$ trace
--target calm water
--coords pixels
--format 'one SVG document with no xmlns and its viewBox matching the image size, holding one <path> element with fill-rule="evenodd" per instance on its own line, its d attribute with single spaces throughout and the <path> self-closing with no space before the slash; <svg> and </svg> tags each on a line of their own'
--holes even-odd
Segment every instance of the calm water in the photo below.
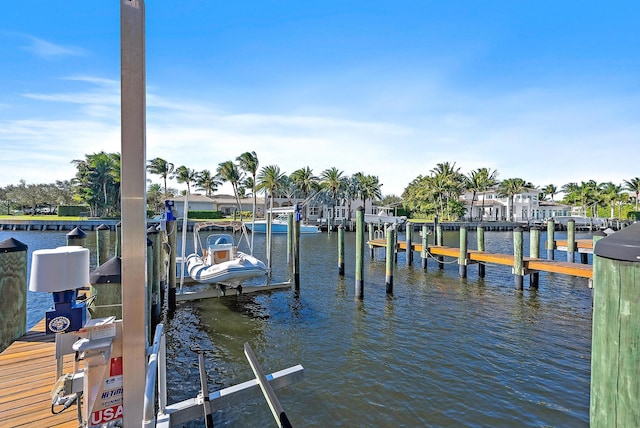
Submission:
<svg viewBox="0 0 640 428">
<path fill-rule="evenodd" d="M 249 342 L 268 373 L 301 363 L 305 368 L 305 380 L 276 392 L 293 425 L 309 427 L 344 426 L 479 426 L 504 426 L 559 427 L 588 426 L 591 329 L 591 293 L 584 279 L 541 273 L 539 291 L 529 289 L 525 278 L 525 292 L 515 292 L 510 268 L 490 265 L 484 280 L 477 278 L 477 266 L 469 266 L 467 280 L 459 280 L 457 264 L 448 264 L 440 271 L 432 260 L 425 274 L 417 257 L 414 266 L 406 268 L 404 254 L 400 253 L 394 280 L 394 296 L 386 297 L 384 284 L 385 264 L 382 251 L 372 260 L 365 258 L 365 300 L 354 299 L 354 233 L 346 233 L 346 278 L 337 276 L 337 233 L 301 237 L 301 292 L 284 291 L 179 304 L 175 317 L 167 323 L 171 402 L 196 395 L 199 389 L 196 347 L 205 348 L 210 390 L 226 387 L 254 377 L 243 353 L 243 342 Z M 259 399 L 215 414 L 215 426 L 246 427 L 274 426 L 267 404 Z M 65 244 L 64 232 L 0 232 L 0 242 L 10 236 L 30 245 L 30 250 Z M 485 232 L 487 251 L 509 252 L 513 242 L 510 232 Z M 274 237 L 274 277 L 279 280 L 288 277 L 283 254 L 287 237 Z M 30 325 L 42 318 L 50 298 L 38 299 L 30 292 Z M 264 237 L 256 237 L 256 256 L 264 254 Z M 445 244 L 457 245 L 457 233 L 451 232 L 445 235 Z M 475 232 L 469 232 L 470 248 L 475 248 Z M 556 258 L 565 260 L 565 255 L 557 252 Z"/>
</svg>

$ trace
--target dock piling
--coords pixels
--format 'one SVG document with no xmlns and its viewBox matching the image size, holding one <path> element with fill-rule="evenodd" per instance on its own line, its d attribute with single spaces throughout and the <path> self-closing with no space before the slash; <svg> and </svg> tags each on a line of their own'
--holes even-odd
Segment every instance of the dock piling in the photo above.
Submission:
<svg viewBox="0 0 640 428">
<path fill-rule="evenodd" d="M 338 273 L 340 276 L 344 276 L 345 272 L 344 249 L 344 227 L 339 225 L 338 232 Z"/>
<path fill-rule="evenodd" d="M 405 251 L 406 259 L 406 265 L 411 266 L 413 262 L 412 238 L 413 227 L 410 222 L 407 222 L 405 231 L 406 253 Z M 395 233 L 395 226 L 394 228 L 394 235 Z"/>
<path fill-rule="evenodd" d="M 104 224 L 100 224 L 96 229 L 96 235 L 97 257 L 97 267 L 103 264 L 109 260 L 110 233 L 110 228 Z"/>
<path fill-rule="evenodd" d="M 68 246 L 78 246 L 85 247 L 86 243 L 86 234 L 80 227 L 75 227 L 73 230 L 66 234 L 66 240 Z"/>
<path fill-rule="evenodd" d="M 423 224 L 422 227 L 422 240 L 421 238 L 422 244 L 421 261 L 421 265 L 424 270 L 427 270 L 428 254 L 428 234 L 429 232 L 427 224 Z"/>
<path fill-rule="evenodd" d="M 385 258 L 386 263 L 385 268 L 385 278 L 386 294 L 393 294 L 393 273 L 395 246 L 396 240 L 394 227 L 389 227 L 387 230 L 387 236 Z"/>
<path fill-rule="evenodd" d="M 3 296 L 0 300 L 0 353 L 16 339 L 26 333 L 26 305 L 27 283 L 27 245 L 13 238 L 10 238 L 0 243 L 0 296 Z"/>
<path fill-rule="evenodd" d="M 292 243 L 293 261 L 292 265 L 293 271 L 294 287 L 295 291 L 300 291 L 300 219 L 296 214 L 296 218 L 292 220 L 293 229 L 292 232 Z"/>
<path fill-rule="evenodd" d="M 458 262 L 459 266 L 459 278 L 467 278 L 467 248 L 468 244 L 467 231 L 467 226 L 461 226 L 459 233 L 460 247 L 459 258 Z"/>
<path fill-rule="evenodd" d="M 575 252 L 576 248 L 575 235 L 576 229 L 575 224 L 575 220 L 569 219 L 567 227 L 567 261 L 571 263 L 575 263 Z"/>
<path fill-rule="evenodd" d="M 554 233 L 555 235 L 555 222 L 552 218 L 547 221 L 547 240 L 546 244 L 547 254 L 547 260 L 554 260 L 555 240 Z"/>
<path fill-rule="evenodd" d="M 355 297 L 358 299 L 363 299 L 364 295 L 364 283 L 363 279 L 364 265 L 363 261 L 365 240 L 364 235 L 364 208 L 361 207 L 356 210 L 356 260 L 355 283 Z"/>
<path fill-rule="evenodd" d="M 441 224 L 437 223 L 437 219 L 437 216 L 436 218 L 436 222 L 437 224 L 436 227 L 435 241 L 437 246 L 443 246 L 443 229 Z M 443 264 L 444 259 L 443 256 L 438 256 L 438 263 L 439 269 L 444 269 L 444 262 Z"/>
<path fill-rule="evenodd" d="M 485 231 L 483 226 L 477 226 L 477 250 L 481 252 L 485 252 Z M 478 265 L 478 275 L 481 279 L 485 277 L 485 264 L 481 261 Z"/>
<path fill-rule="evenodd" d="M 530 230 L 530 249 L 529 253 L 531 258 L 539 258 L 540 254 L 540 229 L 536 227 L 532 227 Z M 530 275 L 530 287 L 535 288 L 539 288 L 539 272 L 532 272 Z"/>
<path fill-rule="evenodd" d="M 514 246 L 514 260 L 513 269 L 515 289 L 519 291 L 523 290 L 524 274 L 523 246 L 523 229 L 520 227 L 516 227 L 513 232 Z"/>
</svg>

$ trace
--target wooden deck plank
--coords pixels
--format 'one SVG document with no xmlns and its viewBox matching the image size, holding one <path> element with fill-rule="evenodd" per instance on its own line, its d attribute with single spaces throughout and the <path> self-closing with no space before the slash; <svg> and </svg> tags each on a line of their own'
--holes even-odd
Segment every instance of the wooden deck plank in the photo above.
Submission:
<svg viewBox="0 0 640 428">
<path fill-rule="evenodd" d="M 532 259 L 524 257 L 524 268 L 530 271 L 537 271 L 555 273 L 591 279 L 592 277 L 592 266 L 587 264 L 573 263 L 558 261 L 551 261 L 543 259 Z M 511 254 L 505 254 L 482 252 L 475 250 L 468 250 L 467 255 L 467 259 L 471 262 L 475 262 L 486 263 L 509 266 L 513 267 L 515 257 Z M 459 248 L 443 246 L 433 246 L 429 245 L 428 250 L 432 255 L 459 258 Z M 586 251 L 592 248 L 592 240 L 585 239 L 576 241 L 580 248 Z M 375 247 L 379 247 L 386 248 L 386 240 L 379 239 L 367 242 Z M 413 251 L 422 252 L 422 243 L 411 243 L 411 247 Z M 406 250 L 406 242 L 400 241 L 397 244 L 397 250 Z M 566 244 L 567 241 L 556 241 L 554 242 Z"/>
<path fill-rule="evenodd" d="M 52 415 L 51 410 L 51 390 L 56 380 L 56 367 L 54 335 L 44 335 L 44 319 L 32 329 L 12 344 L 0 354 L 0 425 L 10 427 L 78 427 L 77 408 L 73 406 L 59 415 Z M 64 366 L 65 372 L 71 371 L 73 367 L 72 358 L 66 358 Z"/>
</svg>

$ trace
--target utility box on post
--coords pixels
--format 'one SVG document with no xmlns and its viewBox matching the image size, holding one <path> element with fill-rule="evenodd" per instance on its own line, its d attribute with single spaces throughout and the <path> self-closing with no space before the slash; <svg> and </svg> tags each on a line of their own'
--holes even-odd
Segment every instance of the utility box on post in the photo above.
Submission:
<svg viewBox="0 0 640 428">
<path fill-rule="evenodd" d="M 590 425 L 594 428 L 607 427 L 640 427 L 640 223 L 636 223 L 596 242 L 595 253 L 593 269 L 594 297 L 591 371 Z"/>
</svg>

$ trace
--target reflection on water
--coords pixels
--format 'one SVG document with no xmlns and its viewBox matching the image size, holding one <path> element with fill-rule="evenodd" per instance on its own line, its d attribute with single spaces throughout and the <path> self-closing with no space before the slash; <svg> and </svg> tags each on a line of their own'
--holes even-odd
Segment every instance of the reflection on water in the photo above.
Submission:
<svg viewBox="0 0 640 428">
<path fill-rule="evenodd" d="M 539 290 L 529 289 L 526 278 L 524 292 L 514 292 L 514 282 L 509 267 L 488 265 L 485 279 L 478 279 L 476 266 L 469 266 L 467 279 L 459 280 L 457 264 L 446 264 L 441 271 L 433 260 L 424 273 L 416 254 L 414 267 L 407 267 L 402 252 L 394 270 L 394 296 L 385 295 L 385 265 L 382 251 L 371 261 L 366 251 L 364 301 L 355 300 L 354 233 L 346 233 L 346 277 L 337 275 L 337 234 L 321 234 L 301 237 L 301 293 L 285 291 L 179 304 L 176 315 L 168 322 L 169 388 L 172 402 L 196 395 L 199 389 L 196 348 L 205 351 L 210 391 L 229 386 L 254 377 L 243 353 L 243 342 L 249 342 L 267 373 L 301 363 L 306 368 L 304 381 L 276 392 L 294 425 L 307 427 L 344 426 L 558 426 L 588 426 L 591 329 L 591 293 L 584 279 L 541 273 Z M 264 400 L 258 399 L 215 414 L 216 426 L 249 427 L 273 426 L 271 414 Z M 274 274 L 279 280 L 287 277 L 285 237 L 274 237 Z M 507 232 L 486 232 L 487 251 L 510 252 L 513 236 Z M 10 232 L 23 242 L 37 235 L 54 236 L 54 232 Z M 445 245 L 457 245 L 457 232 L 445 233 Z M 256 236 L 256 256 L 264 255 L 264 238 Z M 469 248 L 475 248 L 475 232 L 469 231 Z M 6 239 L 8 232 L 0 232 L 0 240 Z M 542 257 L 546 257 L 543 235 Z"/>
</svg>

